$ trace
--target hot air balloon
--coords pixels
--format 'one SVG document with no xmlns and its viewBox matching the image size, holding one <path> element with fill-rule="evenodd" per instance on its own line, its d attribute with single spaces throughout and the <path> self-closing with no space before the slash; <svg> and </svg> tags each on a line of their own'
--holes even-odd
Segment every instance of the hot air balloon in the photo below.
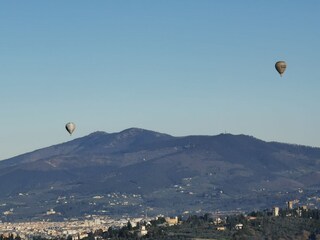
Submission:
<svg viewBox="0 0 320 240">
<path fill-rule="evenodd" d="M 75 124 L 71 122 L 70 122 L 66 124 L 65 127 L 67 131 L 68 131 L 71 136 L 72 134 L 75 129 Z"/>
<path fill-rule="evenodd" d="M 281 77 L 282 77 L 282 76 L 286 69 L 287 65 L 285 61 L 278 61 L 277 63 L 276 61 L 275 67 L 276 69 L 279 73 Z"/>
</svg>

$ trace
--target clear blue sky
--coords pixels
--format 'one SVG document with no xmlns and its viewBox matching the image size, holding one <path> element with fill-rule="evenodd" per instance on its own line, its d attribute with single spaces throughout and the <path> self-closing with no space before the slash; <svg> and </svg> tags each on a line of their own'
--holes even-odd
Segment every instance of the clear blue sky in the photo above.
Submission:
<svg viewBox="0 0 320 240">
<path fill-rule="evenodd" d="M 320 1 L 269 0 L 261 1 L 164 0 L 158 1 L 143 0 L 129 1 L 116 0 L 102 1 L 56 1 L 0 1 L 0 8 L 0 124 L 0 160 L 86 135 L 96 131 L 117 132 L 130 127 L 138 127 L 166 133 L 176 136 L 193 135 L 216 135 L 223 132 L 252 135 L 266 141 L 276 141 L 320 147 Z M 287 70 L 282 78 L 275 72 L 274 63 L 279 60 L 285 60 L 288 64 Z M 63 126 L 70 121 L 75 122 L 78 128 L 70 138 Z"/>
</svg>

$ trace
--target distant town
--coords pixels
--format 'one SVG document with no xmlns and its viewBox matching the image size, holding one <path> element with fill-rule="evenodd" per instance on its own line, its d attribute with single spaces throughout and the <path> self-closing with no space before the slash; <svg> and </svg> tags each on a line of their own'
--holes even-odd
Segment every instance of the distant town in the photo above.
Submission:
<svg viewBox="0 0 320 240">
<path fill-rule="evenodd" d="M 281 234 L 276 231 L 268 231 L 274 227 L 278 227 L 283 224 L 290 226 L 294 224 L 297 231 L 294 236 L 307 235 L 309 240 L 313 236 L 320 236 L 320 211 L 316 209 L 310 209 L 305 205 L 299 205 L 299 201 L 293 200 L 287 202 L 284 207 L 275 206 L 271 209 L 266 209 L 262 211 L 254 211 L 247 213 L 236 211 L 207 213 L 203 215 L 175 216 L 171 217 L 162 215 L 151 217 L 147 217 L 133 218 L 125 217 L 117 219 L 102 215 L 87 215 L 82 218 L 74 218 L 59 222 L 50 221 L 48 220 L 24 222 L 6 222 L 4 221 L 0 223 L 0 239 L 70 239 L 126 239 L 149 238 L 153 239 L 157 236 L 163 239 L 175 239 L 175 235 L 179 239 L 188 239 L 199 235 L 213 239 L 223 236 L 227 239 L 237 239 L 236 236 L 258 236 L 257 234 Z M 46 214 L 51 215 L 56 213 L 53 209 L 49 209 Z M 304 225 L 310 225 L 312 229 L 304 229 Z M 286 233 L 286 227 L 284 227 L 283 234 L 292 234 L 294 231 L 290 233 Z M 200 234 L 199 229 L 205 229 Z"/>
</svg>

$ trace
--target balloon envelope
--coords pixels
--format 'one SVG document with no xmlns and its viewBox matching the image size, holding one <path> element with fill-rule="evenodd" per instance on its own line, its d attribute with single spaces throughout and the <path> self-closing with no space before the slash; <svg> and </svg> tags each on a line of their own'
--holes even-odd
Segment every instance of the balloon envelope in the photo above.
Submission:
<svg viewBox="0 0 320 240">
<path fill-rule="evenodd" d="M 280 76 L 282 76 L 286 69 L 287 65 L 285 61 L 278 61 L 277 63 L 276 61 L 275 67 L 278 72 L 279 72 Z"/>
<path fill-rule="evenodd" d="M 69 133 L 71 135 L 75 129 L 75 124 L 71 122 L 70 122 L 68 123 L 67 123 L 65 127 L 66 129 Z"/>
</svg>

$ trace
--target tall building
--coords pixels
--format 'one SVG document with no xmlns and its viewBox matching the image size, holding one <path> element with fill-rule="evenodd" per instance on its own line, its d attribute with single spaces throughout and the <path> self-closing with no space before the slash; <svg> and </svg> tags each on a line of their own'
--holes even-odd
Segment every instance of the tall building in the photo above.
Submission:
<svg viewBox="0 0 320 240">
<path fill-rule="evenodd" d="M 279 216 L 279 207 L 273 207 L 273 212 L 272 210 L 273 216 L 277 216 L 275 217 Z"/>
<path fill-rule="evenodd" d="M 289 210 L 293 209 L 293 201 L 288 201 L 287 204 L 287 209 L 289 209 Z"/>
</svg>

